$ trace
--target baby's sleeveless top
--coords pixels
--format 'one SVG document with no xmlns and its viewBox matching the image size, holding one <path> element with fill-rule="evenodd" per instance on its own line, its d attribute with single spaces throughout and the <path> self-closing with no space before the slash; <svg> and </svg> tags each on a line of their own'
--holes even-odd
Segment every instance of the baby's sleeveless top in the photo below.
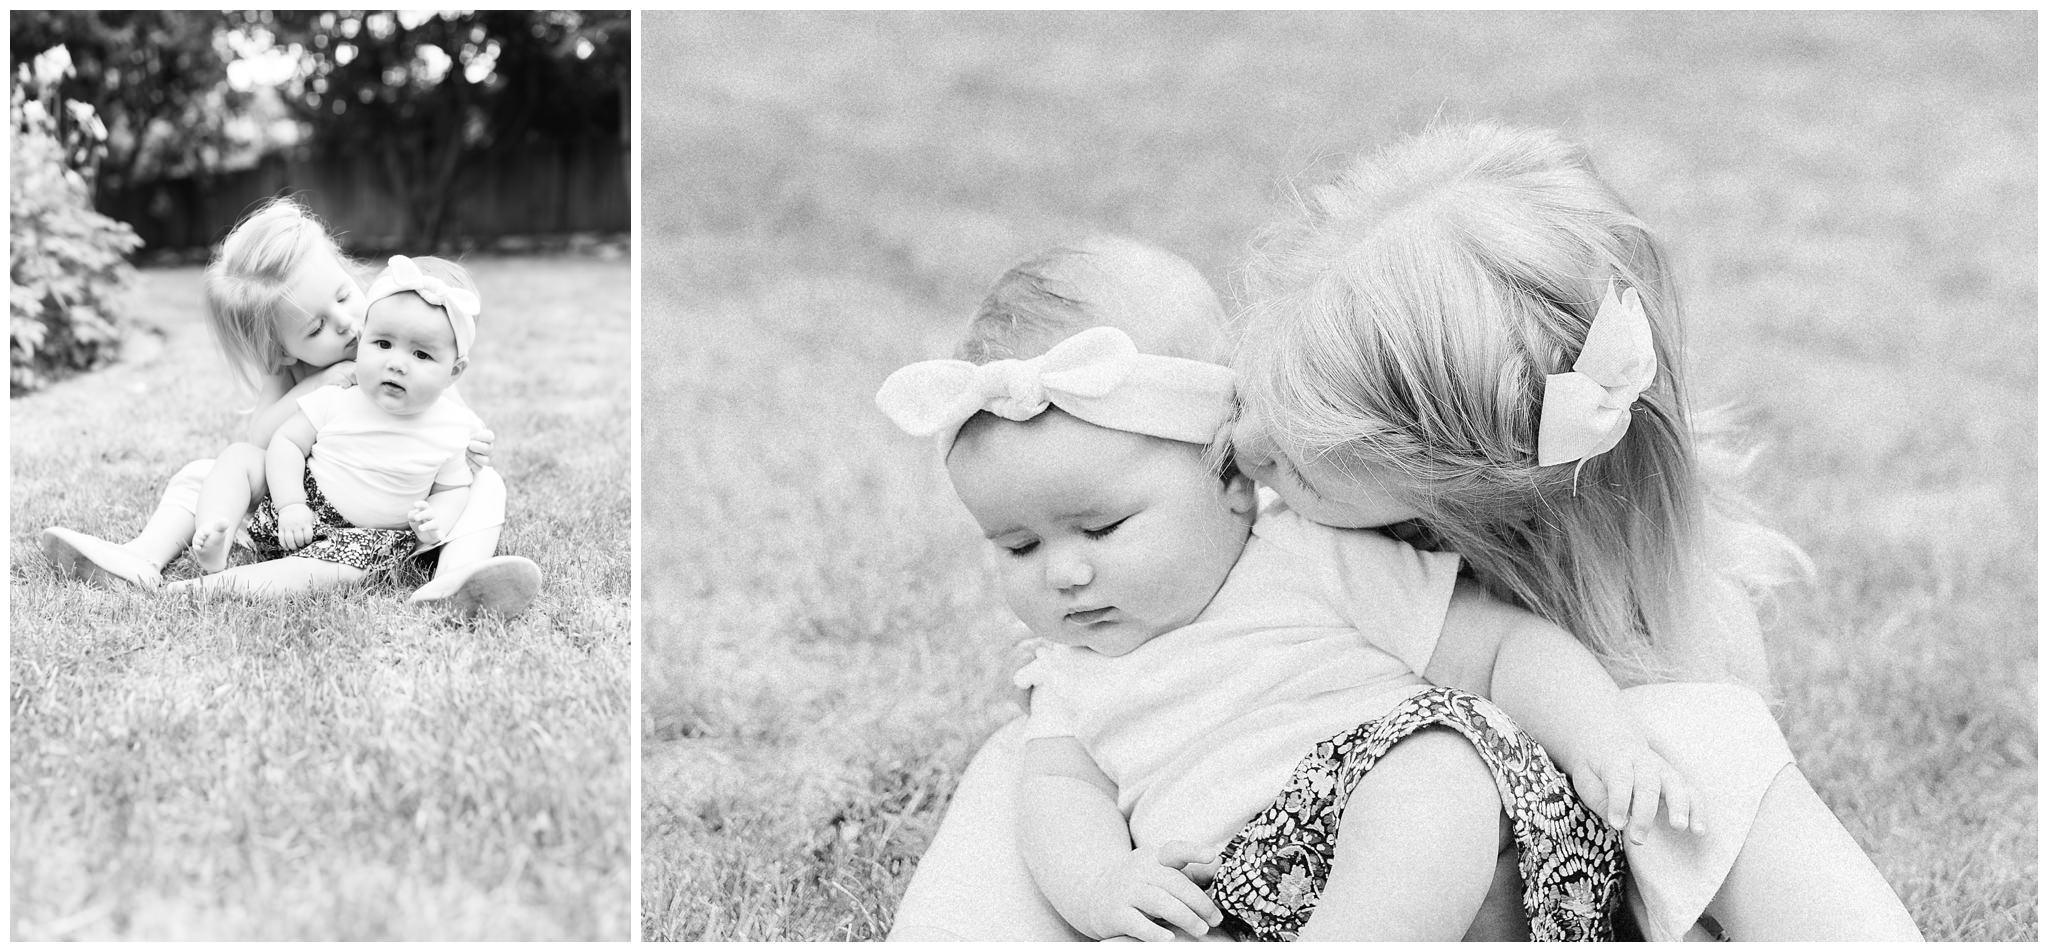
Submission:
<svg viewBox="0 0 2048 952">
<path fill-rule="evenodd" d="M 1033 689 L 1026 738 L 1073 736 L 1115 784 L 1135 842 L 1143 847 L 1178 838 L 1220 845 L 1280 791 L 1295 764 L 1320 740 L 1380 715 L 1425 685 L 1422 673 L 1437 643 L 1457 573 L 1456 555 L 1420 551 L 1373 531 L 1334 529 L 1309 522 L 1276 503 L 1262 512 L 1243 554 L 1212 602 L 1193 623 L 1157 637 L 1120 658 L 1047 642 L 1038 645 L 1036 658 L 1016 675 L 1018 685 Z"/>
</svg>

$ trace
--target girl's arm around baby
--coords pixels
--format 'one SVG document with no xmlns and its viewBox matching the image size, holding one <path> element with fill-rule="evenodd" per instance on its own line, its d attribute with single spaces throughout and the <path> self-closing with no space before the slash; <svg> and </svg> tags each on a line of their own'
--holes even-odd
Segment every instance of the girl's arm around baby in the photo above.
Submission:
<svg viewBox="0 0 2048 952">
<path fill-rule="evenodd" d="M 1021 793 L 1022 845 L 1026 862 L 1041 892 L 1074 928 L 1097 939 L 1127 936 L 1152 941 L 1171 941 L 1172 933 L 1153 920 L 1166 921 L 1197 937 L 1221 921 L 1221 913 L 1183 869 L 1190 864 L 1216 862 L 1216 849 L 1178 841 L 1149 849 L 1133 849 L 1127 823 L 1116 803 L 1114 785 L 1072 737 L 1040 737 L 1027 740 Z"/>
<path fill-rule="evenodd" d="M 1430 681 L 1489 697 L 1535 738 L 1570 777 L 1580 798 L 1618 830 L 1625 827 L 1632 842 L 1642 843 L 1662 801 L 1671 827 L 1702 832 L 1692 812 L 1690 783 L 1652 748 L 1624 707 L 1620 688 L 1590 652 L 1563 630 L 1533 614 L 1500 602 L 1461 579 L 1439 645 L 1424 676 Z"/>
<path fill-rule="evenodd" d="M 268 446 L 280 427 L 299 413 L 298 399 L 324 386 L 352 386 L 354 381 L 355 361 L 341 361 L 313 374 L 294 384 L 284 374 L 274 375 L 259 394 L 256 412 L 251 414 L 247 433 L 249 442 L 259 446 Z"/>
</svg>

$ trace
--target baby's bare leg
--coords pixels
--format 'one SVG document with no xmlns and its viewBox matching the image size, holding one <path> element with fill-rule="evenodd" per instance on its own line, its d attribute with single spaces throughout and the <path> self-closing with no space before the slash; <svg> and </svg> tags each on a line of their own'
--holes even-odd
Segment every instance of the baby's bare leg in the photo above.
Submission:
<svg viewBox="0 0 2048 952">
<path fill-rule="evenodd" d="M 227 591 L 262 597 L 278 597 L 345 586 L 360 582 L 367 574 L 363 569 L 304 557 L 289 556 L 284 558 L 241 566 L 228 570 L 170 584 L 166 588 L 173 592 Z"/>
<path fill-rule="evenodd" d="M 1356 786 L 1342 820 L 1332 869 L 1314 914 L 1298 936 L 1303 940 L 1384 940 L 1455 941 L 1467 935 L 1493 884 L 1504 824 L 1500 799 L 1487 766 L 1467 741 L 1448 729 L 1430 727 L 1396 744 Z"/>
<path fill-rule="evenodd" d="M 1501 825 L 1500 846 L 1492 883 L 1482 906 L 1463 941 L 1524 942 L 1531 940 L 1529 917 L 1523 901 L 1524 882 L 1519 869 L 1519 851 L 1508 823 Z"/>
<path fill-rule="evenodd" d="M 248 443 L 235 443 L 222 453 L 201 487 L 190 547 L 192 557 L 203 573 L 215 573 L 225 569 L 237 526 L 249 511 L 253 500 L 261 498 L 266 488 L 264 450 Z"/>
</svg>

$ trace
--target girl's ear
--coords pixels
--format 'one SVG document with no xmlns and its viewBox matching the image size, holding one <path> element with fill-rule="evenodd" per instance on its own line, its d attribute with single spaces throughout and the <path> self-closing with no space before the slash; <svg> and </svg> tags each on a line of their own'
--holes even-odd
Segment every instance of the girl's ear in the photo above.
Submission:
<svg viewBox="0 0 2048 952">
<path fill-rule="evenodd" d="M 466 369 L 468 361 L 466 357 L 457 359 L 451 366 L 451 381 L 455 380 L 460 378 Z"/>
</svg>

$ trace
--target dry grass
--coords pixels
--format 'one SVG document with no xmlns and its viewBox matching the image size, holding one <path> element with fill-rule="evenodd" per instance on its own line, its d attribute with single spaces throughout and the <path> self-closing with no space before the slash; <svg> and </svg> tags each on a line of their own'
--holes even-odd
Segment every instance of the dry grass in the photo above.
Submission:
<svg viewBox="0 0 2048 952">
<path fill-rule="evenodd" d="M 1814 554 L 1820 582 L 1786 593 L 1770 637 L 1783 724 L 1813 781 L 1871 853 L 1932 939 L 2030 939 L 2037 936 L 2035 35 L 2034 14 L 1572 15 L 648 16 L 646 107 L 644 934 L 655 939 L 872 938 L 880 935 L 968 755 L 1012 710 L 1002 687 L 1007 624 L 971 531 L 924 446 L 893 433 L 868 402 L 883 375 L 906 361 L 942 354 L 988 280 L 1018 255 L 1085 229 L 1133 232 L 1185 253 L 1221 283 L 1290 180 L 1328 158 L 1447 116 L 1551 125 L 1587 142 L 1612 181 L 1667 238 L 1689 297 L 1698 393 L 1747 408 L 1758 442 L 1757 501 Z"/>
<path fill-rule="evenodd" d="M 485 259 L 470 263 L 488 306 L 477 356 L 461 390 L 499 434 L 494 457 L 511 494 L 500 551 L 534 558 L 546 583 L 532 610 L 513 620 L 465 620 L 409 606 L 389 583 L 269 605 L 240 598 L 156 598 L 57 579 L 36 548 L 35 532 L 52 523 L 115 537 L 138 528 L 168 476 L 187 459 L 215 454 L 237 427 L 201 318 L 197 268 L 144 271 L 135 298 L 142 319 L 166 331 L 155 353 L 11 402 L 10 594 L 11 936 L 20 939 L 330 939 L 623 938 L 630 934 L 629 679 L 628 264 L 578 259 Z"/>
</svg>

